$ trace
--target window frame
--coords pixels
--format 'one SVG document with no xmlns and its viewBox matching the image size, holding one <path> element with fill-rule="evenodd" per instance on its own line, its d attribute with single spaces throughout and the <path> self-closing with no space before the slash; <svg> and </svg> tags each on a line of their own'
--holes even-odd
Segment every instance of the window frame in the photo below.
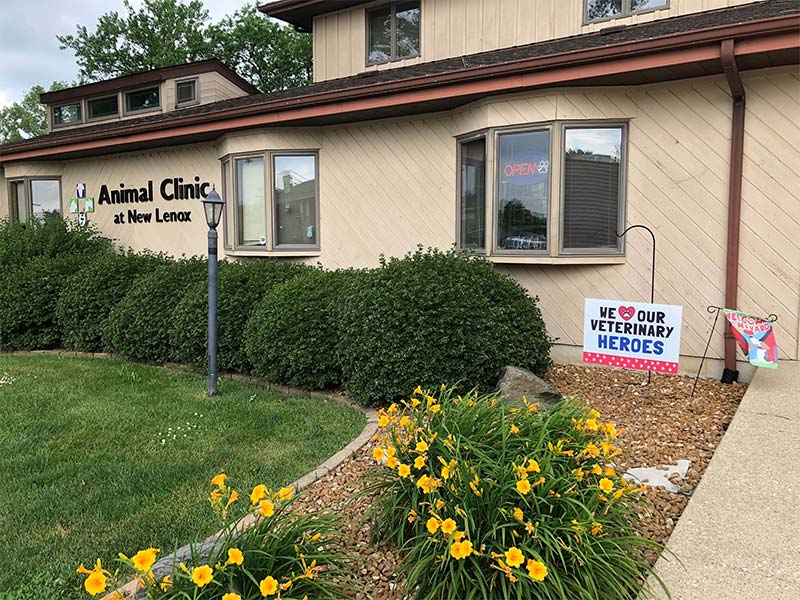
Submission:
<svg viewBox="0 0 800 600">
<path fill-rule="evenodd" d="M 220 158 L 222 172 L 223 190 L 230 200 L 226 202 L 225 219 L 231 219 L 230 226 L 224 226 L 224 246 L 234 254 L 249 255 L 301 256 L 318 255 L 321 250 L 321 219 L 320 148 L 293 148 L 291 149 L 276 149 L 231 153 Z M 274 160 L 275 156 L 313 156 L 315 160 L 315 216 L 316 244 L 276 244 L 275 228 L 276 224 L 274 190 Z M 238 201 L 239 183 L 236 171 L 236 160 L 261 157 L 265 163 L 264 174 L 266 213 L 266 230 L 267 243 L 263 246 L 240 245 L 239 241 L 241 226 Z"/>
<path fill-rule="evenodd" d="M 175 108 L 181 108 L 195 105 L 200 103 L 199 90 L 199 77 L 189 77 L 191 78 L 175 79 Z M 192 100 L 182 101 L 179 100 L 178 89 L 179 85 L 192 82 L 194 91 Z"/>
<path fill-rule="evenodd" d="M 117 91 L 116 93 L 90 97 L 86 98 L 85 102 L 86 106 L 86 122 L 96 122 L 106 120 L 118 119 L 121 115 L 120 108 L 120 95 Z M 94 101 L 108 99 L 115 96 L 117 103 L 117 112 L 112 115 L 108 115 L 97 117 L 90 117 L 89 107 L 90 103 Z"/>
<path fill-rule="evenodd" d="M 566 171 L 564 158 L 566 151 L 566 139 L 567 131 L 571 129 L 620 129 L 622 137 L 620 150 L 619 203 L 616 234 L 623 232 L 627 217 L 627 192 L 629 123 L 625 121 L 615 121 L 601 120 L 596 121 L 566 120 L 560 122 L 559 193 L 559 241 L 558 256 L 625 256 L 625 238 L 617 238 L 617 248 L 564 248 L 564 210 L 566 197 Z"/>
<path fill-rule="evenodd" d="M 125 90 L 122 92 L 124 116 L 143 114 L 162 110 L 162 92 L 160 83 L 157 83 Z M 131 110 L 129 106 L 128 98 L 130 94 L 146 90 L 152 89 L 154 88 L 158 90 L 158 105 L 151 108 L 143 108 Z"/>
<path fill-rule="evenodd" d="M 86 122 L 86 116 L 84 108 L 84 103 L 82 99 L 79 100 L 60 103 L 56 105 L 51 106 L 50 119 L 52 125 L 52 129 L 71 127 L 83 124 Z M 56 110 L 65 106 L 69 106 L 71 105 L 77 105 L 79 112 L 79 118 L 76 122 L 68 123 L 61 123 L 57 124 L 55 118 Z"/>
<path fill-rule="evenodd" d="M 588 25 L 596 23 L 601 23 L 626 18 L 640 14 L 644 14 L 661 10 L 666 10 L 670 8 L 671 0 L 665 0 L 665 4 L 657 7 L 631 10 L 631 0 L 621 0 L 621 14 L 601 18 L 589 19 L 588 14 L 588 4 L 589 0 L 583 0 L 583 25 Z"/>
<path fill-rule="evenodd" d="M 10 220 L 15 221 L 19 221 L 19 217 L 16 213 L 16 207 L 12 206 L 11 201 L 11 186 L 16 183 L 22 182 L 25 195 L 25 202 L 28 213 L 28 217 L 25 222 L 31 222 L 36 218 L 34 214 L 33 205 L 32 182 L 37 181 L 58 181 L 59 218 L 63 219 L 65 215 L 63 196 L 62 176 L 48 175 L 42 176 L 35 176 L 15 177 L 7 180 L 9 215 Z"/>
<path fill-rule="evenodd" d="M 370 67 L 389 64 L 405 60 L 413 60 L 422 57 L 422 42 L 423 20 L 422 0 L 419 0 L 420 22 L 419 27 L 420 31 L 418 49 L 416 54 L 409 56 L 400 57 L 398 54 L 397 43 L 397 28 L 396 9 L 401 0 L 394 1 L 373 6 L 365 10 L 365 66 Z M 370 61 L 370 14 L 386 8 L 388 5 L 390 9 L 391 30 L 390 39 L 391 56 L 388 60 L 374 61 Z"/>
<path fill-rule="evenodd" d="M 489 176 L 492 165 L 490 158 L 489 133 L 488 128 L 479 131 L 457 137 L 456 166 L 456 247 L 462 251 L 469 251 L 482 256 L 488 256 L 490 245 L 493 241 L 494 237 L 489 230 L 489 221 L 487 213 L 490 209 L 490 204 L 487 200 L 486 195 L 491 188 Z M 484 247 L 480 249 L 464 246 L 462 238 L 462 204 L 463 200 L 461 168 L 462 164 L 462 149 L 464 144 L 479 140 L 484 140 L 484 154 L 485 169 L 484 178 L 484 212 L 485 232 Z"/>
<path fill-rule="evenodd" d="M 490 254 L 496 256 L 522 256 L 537 257 L 552 256 L 553 241 L 552 236 L 553 199 L 554 165 L 553 159 L 556 148 L 554 131 L 557 129 L 558 123 L 550 121 L 505 127 L 495 128 L 492 135 L 494 144 L 493 153 L 493 182 L 492 219 L 491 225 L 492 231 L 492 244 Z M 550 137 L 548 146 L 549 174 L 548 209 L 546 234 L 547 238 L 547 247 L 542 250 L 525 250 L 503 249 L 498 247 L 498 233 L 497 226 L 500 197 L 500 177 L 496 174 L 500 163 L 500 136 L 517 133 L 531 133 L 536 131 L 548 131 Z"/>
</svg>

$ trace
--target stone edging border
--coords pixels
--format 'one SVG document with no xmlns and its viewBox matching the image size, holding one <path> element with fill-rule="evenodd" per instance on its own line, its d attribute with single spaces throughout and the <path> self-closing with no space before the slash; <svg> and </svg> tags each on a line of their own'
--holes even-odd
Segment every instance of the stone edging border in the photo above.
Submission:
<svg viewBox="0 0 800 600">
<path fill-rule="evenodd" d="M 355 454 L 372 439 L 378 428 L 378 418 L 375 410 L 362 407 L 349 398 L 340 393 L 314 391 L 283 385 L 274 384 L 259 378 L 235 373 L 221 373 L 220 378 L 247 383 L 263 388 L 269 391 L 286 395 L 298 395 L 323 399 L 329 399 L 362 412 L 366 418 L 365 427 L 359 435 L 342 449 L 311 471 L 302 476 L 290 484 L 297 492 L 309 486 L 329 473 Z M 27 352 L 3 352 L 2 355 L 21 355 L 25 356 L 40 355 L 63 356 L 81 358 L 113 358 L 121 360 L 129 360 L 107 353 L 91 353 L 61 350 L 40 350 Z M 204 541 L 183 546 L 171 554 L 161 558 L 158 563 L 167 562 L 171 567 L 175 556 L 189 551 L 192 546 L 216 542 L 226 529 L 221 529 Z M 135 598 L 138 582 L 134 580 L 105 596 L 102 600 L 112 600 L 116 592 L 124 597 Z M 190 366 L 174 363 L 142 363 L 183 371 L 200 372 Z M 239 530 L 249 528 L 256 519 L 251 513 L 239 522 Z"/>
</svg>

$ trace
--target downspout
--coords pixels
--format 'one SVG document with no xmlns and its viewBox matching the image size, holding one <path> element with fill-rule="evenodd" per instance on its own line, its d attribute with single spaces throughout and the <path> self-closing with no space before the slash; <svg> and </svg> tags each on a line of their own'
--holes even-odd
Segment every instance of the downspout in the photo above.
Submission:
<svg viewBox="0 0 800 600">
<path fill-rule="evenodd" d="M 736 63 L 733 39 L 723 40 L 721 47 L 721 59 L 723 70 L 727 80 L 733 101 L 728 202 L 728 222 L 725 298 L 725 308 L 737 309 L 741 210 L 746 100 L 744 86 Z M 739 373 L 736 368 L 737 344 L 729 325 L 726 321 L 724 351 L 725 367 L 721 379 L 722 383 L 732 383 L 738 380 Z"/>
</svg>

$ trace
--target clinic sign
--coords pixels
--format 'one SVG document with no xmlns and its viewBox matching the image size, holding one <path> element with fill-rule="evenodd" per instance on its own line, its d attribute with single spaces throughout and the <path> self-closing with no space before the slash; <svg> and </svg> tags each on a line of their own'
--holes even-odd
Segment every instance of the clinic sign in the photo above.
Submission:
<svg viewBox="0 0 800 600">
<path fill-rule="evenodd" d="M 682 312 L 682 306 L 630 302 L 614 300 L 585 299 L 583 362 L 593 364 L 599 364 L 637 370 L 670 373 L 678 373 Z"/>
</svg>

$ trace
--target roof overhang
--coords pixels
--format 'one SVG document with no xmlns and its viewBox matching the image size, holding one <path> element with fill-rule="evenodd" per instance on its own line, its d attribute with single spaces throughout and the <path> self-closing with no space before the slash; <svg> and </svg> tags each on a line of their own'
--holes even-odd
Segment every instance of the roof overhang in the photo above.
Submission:
<svg viewBox="0 0 800 600">
<path fill-rule="evenodd" d="M 315 16 L 349 8 L 361 4 L 366 4 L 368 0 L 278 0 L 260 6 L 258 10 L 269 16 L 289 23 L 303 31 L 313 31 L 313 20 Z"/>
<path fill-rule="evenodd" d="M 314 125 L 361 121 L 450 109 L 491 95 L 546 88 L 586 85 L 635 85 L 722 73 L 721 42 L 734 39 L 734 53 L 742 70 L 800 63 L 800 15 L 795 14 L 679 34 L 478 67 L 451 72 L 403 79 L 341 90 L 322 92 L 200 115 L 174 119 L 170 122 L 90 133 L 69 141 L 42 138 L 0 149 L 0 163 L 19 160 L 67 158 L 123 151 L 148 146 L 173 145 L 211 139 L 232 131 L 261 126 Z"/>
</svg>

